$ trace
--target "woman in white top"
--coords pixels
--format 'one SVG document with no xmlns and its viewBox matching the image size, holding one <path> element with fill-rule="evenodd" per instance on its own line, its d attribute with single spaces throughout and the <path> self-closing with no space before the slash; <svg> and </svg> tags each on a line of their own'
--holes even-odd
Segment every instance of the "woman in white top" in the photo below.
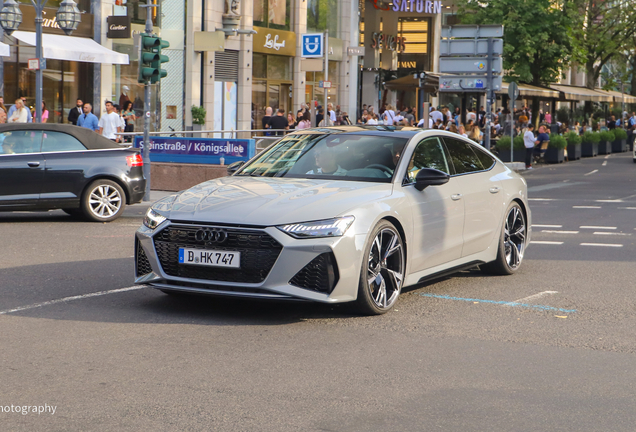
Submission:
<svg viewBox="0 0 636 432">
<path fill-rule="evenodd" d="M 384 124 L 387 125 L 393 125 L 396 116 L 392 105 L 388 104 L 382 116 L 384 120 Z"/>
<path fill-rule="evenodd" d="M 28 115 L 23 103 L 24 102 L 20 99 L 15 100 L 16 109 L 9 119 L 9 123 L 27 123 L 28 119 Z"/>
</svg>

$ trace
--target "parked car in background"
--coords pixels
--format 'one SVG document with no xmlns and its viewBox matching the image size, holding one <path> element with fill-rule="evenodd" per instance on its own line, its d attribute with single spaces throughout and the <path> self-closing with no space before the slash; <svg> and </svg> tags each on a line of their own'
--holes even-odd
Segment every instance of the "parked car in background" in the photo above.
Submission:
<svg viewBox="0 0 636 432">
<path fill-rule="evenodd" d="M 484 149 L 459 135 L 437 130 L 403 129 L 379 126 L 308 129 L 292 133 L 237 170 L 234 175 L 206 182 L 156 202 L 147 212 L 143 225 L 136 233 L 136 283 L 148 284 L 167 293 L 191 293 L 278 299 L 298 299 L 328 303 L 355 302 L 363 314 L 383 314 L 393 307 L 403 287 L 417 284 L 432 277 L 480 265 L 483 269 L 496 274 L 513 274 L 520 268 L 530 237 L 530 211 L 525 180 Z"/>
<path fill-rule="evenodd" d="M 144 194 L 146 181 L 142 170 L 143 162 L 138 149 L 126 148 L 95 133 L 91 130 L 70 125 L 26 123 L 0 125 L 0 211 L 35 211 L 61 209 L 69 214 L 83 217 L 91 221 L 104 222 L 112 221 L 121 215 L 126 205 L 140 202 Z"/>
</svg>

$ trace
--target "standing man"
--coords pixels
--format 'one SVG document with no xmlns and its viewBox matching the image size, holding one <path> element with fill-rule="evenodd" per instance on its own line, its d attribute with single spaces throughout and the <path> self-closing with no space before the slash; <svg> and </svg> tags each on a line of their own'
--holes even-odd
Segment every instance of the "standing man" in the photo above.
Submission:
<svg viewBox="0 0 636 432">
<path fill-rule="evenodd" d="M 77 126 L 87 128 L 97 132 L 99 131 L 99 122 L 97 117 L 91 112 L 92 108 L 91 104 L 87 103 L 83 107 L 84 113 L 78 118 L 77 122 Z"/>
<path fill-rule="evenodd" d="M 337 119 L 336 114 L 333 108 L 333 104 L 329 102 L 328 107 L 329 118 L 333 125 L 335 123 Z"/>
<path fill-rule="evenodd" d="M 76 103 L 76 107 L 72 108 L 69 113 L 68 117 L 68 121 L 73 125 L 77 125 L 77 122 L 80 115 L 82 115 L 82 111 L 83 103 L 81 99 L 77 99 Z"/>
<path fill-rule="evenodd" d="M 430 116 L 433 120 L 434 123 L 438 121 L 437 120 L 443 121 L 444 117 L 443 114 L 434 107 L 431 107 Z"/>
<path fill-rule="evenodd" d="M 112 101 L 107 101 L 105 105 L 106 107 L 106 114 L 103 114 L 98 123 L 99 129 L 99 133 L 105 137 L 115 142 L 120 142 L 121 138 L 117 133 L 122 131 L 120 116 L 114 111 L 114 107 Z"/>
<path fill-rule="evenodd" d="M 289 128 L 288 120 L 285 116 L 285 109 L 280 108 L 275 116 L 271 117 L 268 124 L 268 128 L 275 130 L 288 130 Z M 284 132 L 278 132 L 274 135 L 282 136 Z"/>
<path fill-rule="evenodd" d="M 526 149 L 525 162 L 527 170 L 533 169 L 532 164 L 534 150 L 535 144 L 540 143 L 535 139 L 533 131 L 534 127 L 532 124 L 529 124 L 523 138 L 524 140 L 524 145 Z"/>
</svg>

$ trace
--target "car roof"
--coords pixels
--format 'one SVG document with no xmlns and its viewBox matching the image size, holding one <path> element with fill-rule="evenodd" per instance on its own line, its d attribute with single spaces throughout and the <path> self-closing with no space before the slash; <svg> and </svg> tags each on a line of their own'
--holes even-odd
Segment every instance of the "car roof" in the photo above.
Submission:
<svg viewBox="0 0 636 432">
<path fill-rule="evenodd" d="M 342 134 L 340 133 L 367 135 L 390 136 L 406 138 L 410 138 L 424 130 L 422 129 L 413 127 L 399 126 L 375 125 L 377 126 L 365 125 L 349 125 L 345 126 L 319 127 L 292 131 L 288 135 L 319 134 Z"/>
<path fill-rule="evenodd" d="M 17 123 L 11 124 L 0 124 L 0 133 L 21 130 L 55 131 L 70 134 L 81 142 L 90 150 L 116 148 L 122 148 L 122 146 L 89 129 L 67 124 L 63 124 Z"/>
</svg>

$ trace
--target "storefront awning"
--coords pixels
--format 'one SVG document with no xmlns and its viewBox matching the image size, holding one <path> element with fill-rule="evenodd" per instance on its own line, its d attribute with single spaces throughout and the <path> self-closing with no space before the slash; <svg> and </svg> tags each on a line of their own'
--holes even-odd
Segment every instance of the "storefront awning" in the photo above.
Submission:
<svg viewBox="0 0 636 432">
<path fill-rule="evenodd" d="M 10 56 L 10 46 L 4 43 L 1 43 L 0 41 L 0 56 L 6 57 Z"/>
<path fill-rule="evenodd" d="M 561 100 L 572 101 L 582 101 L 605 102 L 613 102 L 614 100 L 612 95 L 605 91 L 593 90 L 583 87 L 573 86 L 561 84 L 551 84 L 551 88 L 558 91 L 562 94 Z"/>
<path fill-rule="evenodd" d="M 552 98 L 558 99 L 559 95 L 558 91 L 555 91 L 549 88 L 545 88 L 526 84 L 518 84 L 518 87 L 520 96 L 531 97 L 536 97 L 554 99 Z M 507 94 L 508 90 L 508 83 L 503 82 L 502 85 L 502 89 L 498 94 Z"/>
<path fill-rule="evenodd" d="M 612 90 L 607 90 L 609 91 L 603 91 L 609 93 L 613 98 L 615 103 L 619 103 L 623 102 L 623 96 L 624 98 L 624 102 L 627 103 L 632 104 L 636 103 L 636 97 L 628 94 L 622 94 L 621 92 Z"/>
<path fill-rule="evenodd" d="M 128 55 L 115 52 L 97 43 L 91 39 L 86 38 L 51 34 L 42 34 L 43 58 L 50 59 L 96 63 L 129 64 L 129 59 Z M 16 31 L 11 35 L 25 44 L 35 46 L 36 34 L 32 32 Z"/>
</svg>

